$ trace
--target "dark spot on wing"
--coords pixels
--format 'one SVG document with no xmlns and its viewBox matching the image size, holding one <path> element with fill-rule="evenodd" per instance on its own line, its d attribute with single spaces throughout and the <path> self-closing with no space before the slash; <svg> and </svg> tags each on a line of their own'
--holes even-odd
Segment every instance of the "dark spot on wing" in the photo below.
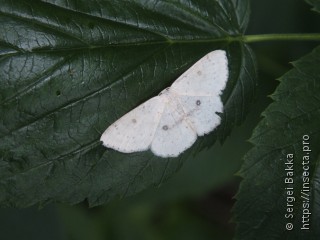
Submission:
<svg viewBox="0 0 320 240">
<path fill-rule="evenodd" d="M 167 129 L 168 131 L 168 126 L 166 125 L 165 125 L 161 128 L 166 131 Z"/>
<path fill-rule="evenodd" d="M 200 106 L 201 105 L 201 101 L 199 100 L 197 100 L 196 103 L 197 106 Z"/>
</svg>

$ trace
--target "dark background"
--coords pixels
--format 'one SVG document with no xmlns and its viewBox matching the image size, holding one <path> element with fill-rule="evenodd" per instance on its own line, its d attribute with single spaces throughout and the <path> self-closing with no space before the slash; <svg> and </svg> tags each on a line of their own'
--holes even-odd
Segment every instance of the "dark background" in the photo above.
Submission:
<svg viewBox="0 0 320 240">
<path fill-rule="evenodd" d="M 235 128 L 231 135 L 222 146 L 218 143 L 211 149 L 198 155 L 195 159 L 189 160 L 175 176 L 158 189 L 150 189 L 135 196 L 124 199 L 117 199 L 104 206 L 88 209 L 86 202 L 73 206 L 69 206 L 61 204 L 50 204 L 40 209 L 36 207 L 25 209 L 0 209 L 0 229 L 1 239 L 19 240 L 23 239 L 42 240 L 58 240 L 62 239 L 81 240 L 89 240 L 111 239 L 118 240 L 153 239 L 157 240 L 166 239 L 200 240 L 213 239 L 232 239 L 235 227 L 231 220 L 231 210 L 235 201 L 233 198 L 239 186 L 240 179 L 234 175 L 240 168 L 244 154 L 250 149 L 250 145 L 247 141 L 260 118 L 261 113 L 271 101 L 267 96 L 273 92 L 279 82 L 275 80 L 291 68 L 289 62 L 293 61 L 308 53 L 316 46 L 316 42 L 283 41 L 279 42 L 266 42 L 252 43 L 251 47 L 256 54 L 259 78 L 260 83 L 256 101 L 243 125 Z M 315 12 L 310 11 L 311 6 L 300 0 L 261 0 L 252 2 L 251 20 L 246 34 L 287 33 L 320 32 L 319 17 Z"/>
</svg>

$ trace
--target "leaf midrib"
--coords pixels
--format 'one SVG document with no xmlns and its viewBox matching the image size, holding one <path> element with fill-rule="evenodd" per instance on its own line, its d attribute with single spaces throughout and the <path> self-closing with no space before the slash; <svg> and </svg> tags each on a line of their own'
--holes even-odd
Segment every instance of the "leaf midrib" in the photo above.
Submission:
<svg viewBox="0 0 320 240">
<path fill-rule="evenodd" d="M 166 47 L 162 48 L 160 48 L 156 51 L 149 55 L 140 62 L 135 62 L 135 65 L 134 65 L 125 72 L 120 75 L 112 82 L 102 87 L 83 96 L 76 98 L 69 102 L 61 106 L 55 108 L 43 114 L 38 116 L 38 118 L 32 120 L 27 122 L 26 123 L 15 128 L 10 130 L 9 132 L 0 137 L 0 139 L 2 139 L 8 136 L 14 132 L 31 125 L 40 120 L 60 110 L 64 110 L 75 105 L 84 101 L 86 101 L 91 98 L 94 97 L 104 91 L 105 91 L 111 87 L 116 85 L 120 83 L 123 78 L 131 73 L 133 69 L 135 69 L 143 63 L 148 59 L 152 57 L 156 54 L 168 47 L 167 45 Z M 38 85 L 42 83 L 38 81 Z"/>
</svg>

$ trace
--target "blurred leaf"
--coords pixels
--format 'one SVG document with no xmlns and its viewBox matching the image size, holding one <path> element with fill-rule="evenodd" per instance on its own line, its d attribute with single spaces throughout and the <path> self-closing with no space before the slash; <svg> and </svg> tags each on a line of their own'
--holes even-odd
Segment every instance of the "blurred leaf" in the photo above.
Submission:
<svg viewBox="0 0 320 240">
<path fill-rule="evenodd" d="M 0 209 L 0 225 L 1 239 L 19 240 L 23 239 L 42 240 L 44 239 L 49 240 L 67 240 L 65 231 L 63 226 L 60 221 L 60 217 L 57 211 L 55 206 L 51 204 L 44 209 L 40 210 L 34 207 L 26 209 L 12 209 L 8 208 L 4 209 Z"/>
<path fill-rule="evenodd" d="M 60 221 L 63 223 L 68 239 L 83 240 L 102 240 L 107 238 L 102 234 L 105 232 L 101 231 L 106 229 L 105 222 L 106 224 L 106 220 L 102 221 L 95 218 L 93 213 L 91 213 L 87 210 L 78 206 L 67 207 L 61 204 L 57 204 L 57 208 L 60 215 Z M 103 224 L 104 228 L 101 227 Z"/>
<path fill-rule="evenodd" d="M 175 203 L 167 205 L 165 204 L 155 206 L 146 202 L 141 204 L 141 202 L 121 201 L 118 202 L 114 201 L 102 207 L 87 209 L 82 205 L 71 206 L 58 205 L 62 219 L 65 224 L 65 229 L 71 239 L 75 239 L 79 240 L 86 239 L 101 240 L 99 239 L 118 240 L 143 240 L 158 239 L 173 240 L 188 239 L 209 240 L 213 239 L 226 240 L 232 239 L 232 231 L 226 227 L 221 227 L 221 223 L 210 222 L 204 216 L 199 214 L 190 203 L 179 204 Z"/>
<path fill-rule="evenodd" d="M 90 206 L 102 204 L 114 197 L 132 195 L 152 185 L 158 185 L 179 169 L 183 161 L 191 154 L 196 153 L 206 146 L 211 146 L 217 137 L 224 139 L 235 124 L 241 123 L 252 99 L 256 84 L 254 60 L 250 49 L 235 38 L 244 32 L 249 16 L 249 1 L 224 0 L 214 1 L 203 0 L 163 1 L 95 1 L 89 4 L 85 1 L 16 1 L 2 0 L 0 7 L 0 70 L 0 201 L 1 205 L 23 207 L 38 203 L 44 204 L 49 201 L 61 201 L 73 204 L 87 199 Z M 159 159 L 148 151 L 134 154 L 124 154 L 104 148 L 98 140 L 106 127 L 124 114 L 170 85 L 174 80 L 197 60 L 210 51 L 223 48 L 228 52 L 230 78 L 223 96 L 225 107 L 222 126 L 214 134 L 201 138 L 194 147 L 177 159 Z"/>
<path fill-rule="evenodd" d="M 320 14 L 320 0 L 304 0 L 311 5 L 315 6 L 314 7 L 313 10 L 319 12 Z"/>
<path fill-rule="evenodd" d="M 319 225 L 320 221 L 320 190 L 319 186 L 320 182 L 319 146 L 320 138 L 320 100 L 319 96 L 320 86 L 320 46 L 310 54 L 293 63 L 294 68 L 280 78 L 280 84 L 272 97 L 274 101 L 264 112 L 264 117 L 255 130 L 251 139 L 254 147 L 246 156 L 240 174 L 243 178 L 237 197 L 237 202 L 234 210 L 235 218 L 238 224 L 236 239 L 320 239 Z M 291 204 L 294 204 L 293 220 L 287 211 L 291 199 L 286 188 L 293 187 L 295 201 Z M 303 230 L 302 215 L 303 210 L 306 222 L 309 218 L 310 231 Z M 293 184 L 286 184 L 285 179 L 290 176 L 290 168 L 293 168 Z M 292 231 L 286 231 L 286 223 L 292 223 L 294 227 Z M 289 154 L 294 154 L 293 167 L 285 163 L 291 162 Z M 304 192 L 309 195 L 305 200 L 302 190 L 307 190 L 310 186 L 310 192 Z M 308 216 L 307 211 L 313 213 Z M 310 139 L 304 138 L 307 134 Z M 306 151 L 308 147 L 311 151 Z"/>
</svg>

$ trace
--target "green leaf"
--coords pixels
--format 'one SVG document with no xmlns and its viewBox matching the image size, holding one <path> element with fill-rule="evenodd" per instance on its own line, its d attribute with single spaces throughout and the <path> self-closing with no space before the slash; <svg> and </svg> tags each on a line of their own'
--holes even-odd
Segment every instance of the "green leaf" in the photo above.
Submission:
<svg viewBox="0 0 320 240">
<path fill-rule="evenodd" d="M 307 4 L 308 2 L 309 4 L 314 6 L 313 9 L 315 11 L 319 13 L 320 13 L 320 1 L 318 0 L 306 0 Z"/>
<path fill-rule="evenodd" d="M 234 211 L 237 227 L 236 239 L 319 239 L 320 235 L 319 227 L 320 221 L 320 160 L 319 156 L 320 152 L 319 144 L 320 140 L 320 100 L 319 96 L 320 88 L 320 47 L 317 47 L 312 53 L 293 63 L 294 68 L 280 78 L 280 84 L 272 97 L 274 101 L 263 113 L 264 118 L 256 128 L 251 139 L 254 147 L 246 156 L 240 174 L 244 178 L 240 186 Z M 286 230 L 286 224 L 293 223 L 293 231 Z M 294 154 L 292 160 L 289 154 Z M 302 229 L 309 227 L 310 231 Z M 306 225 L 303 225 L 303 216 Z M 295 201 L 291 202 L 293 196 Z"/>
<path fill-rule="evenodd" d="M 250 48 L 237 40 L 246 28 L 249 14 L 249 1 L 224 0 L 214 1 L 205 0 L 163 1 L 93 1 L 89 5 L 87 1 L 12 1 L 1 1 L 0 10 L 1 29 L 0 34 L 0 116 L 0 203 L 4 206 L 24 207 L 37 203 L 43 204 L 49 201 L 61 201 L 73 204 L 87 199 L 90 206 L 102 204 L 116 196 L 122 197 L 134 194 L 150 186 L 157 186 L 176 172 L 187 157 L 198 152 L 205 146 L 211 146 L 217 137 L 223 140 L 229 133 L 234 125 L 241 123 L 252 99 L 256 83 L 254 60 Z M 121 116 L 170 85 L 181 74 L 204 55 L 215 49 L 226 49 L 229 58 L 230 78 L 223 96 L 225 110 L 221 127 L 214 133 L 199 139 L 197 144 L 179 158 L 163 159 L 155 157 L 150 151 L 131 154 L 123 154 L 103 147 L 99 141 L 101 133 L 113 122 Z"/>
</svg>

